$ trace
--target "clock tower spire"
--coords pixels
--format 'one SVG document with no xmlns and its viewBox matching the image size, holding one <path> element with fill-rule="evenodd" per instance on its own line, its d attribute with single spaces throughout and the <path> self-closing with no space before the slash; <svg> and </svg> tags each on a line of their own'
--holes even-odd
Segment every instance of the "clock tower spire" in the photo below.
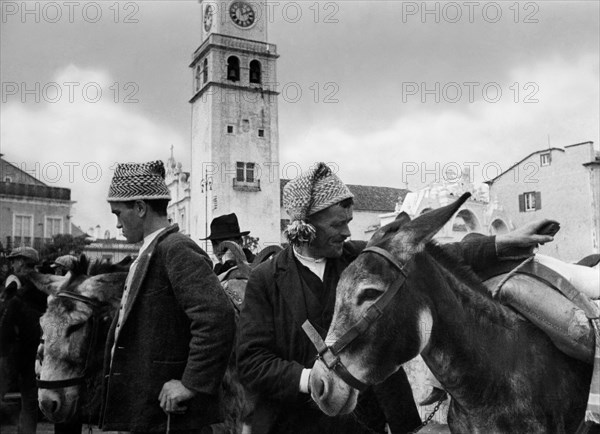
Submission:
<svg viewBox="0 0 600 434">
<path fill-rule="evenodd" d="M 191 236 L 196 240 L 209 236 L 209 223 L 214 217 L 236 212 L 242 229 L 251 231 L 251 236 L 258 237 L 261 247 L 280 242 L 280 198 L 277 94 L 275 90 L 277 53 L 276 46 L 266 41 L 267 30 L 266 1 L 217 1 L 202 0 L 200 4 L 202 16 L 202 43 L 193 55 L 190 67 L 193 72 L 191 105 L 192 109 L 191 166 Z"/>
</svg>

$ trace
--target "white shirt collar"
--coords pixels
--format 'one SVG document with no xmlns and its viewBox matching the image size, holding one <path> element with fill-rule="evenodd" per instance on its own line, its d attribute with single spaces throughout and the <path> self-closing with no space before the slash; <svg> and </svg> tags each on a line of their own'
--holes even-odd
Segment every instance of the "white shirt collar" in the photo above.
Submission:
<svg viewBox="0 0 600 434">
<path fill-rule="evenodd" d="M 300 254 L 294 246 L 293 250 L 294 254 L 301 264 L 308 268 L 311 271 L 323 282 L 323 279 L 327 258 L 324 257 L 315 259 L 315 258 L 308 257 Z"/>
<path fill-rule="evenodd" d="M 139 251 L 138 256 L 138 257 L 141 256 L 142 252 L 146 250 L 152 242 L 165 228 L 163 227 L 153 232 L 145 237 L 144 238 L 143 243 Z"/>
</svg>

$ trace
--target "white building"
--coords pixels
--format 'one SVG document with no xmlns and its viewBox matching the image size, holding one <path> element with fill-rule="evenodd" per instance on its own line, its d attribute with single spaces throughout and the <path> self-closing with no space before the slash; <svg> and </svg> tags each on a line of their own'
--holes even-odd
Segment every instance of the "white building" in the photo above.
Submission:
<svg viewBox="0 0 600 434">
<path fill-rule="evenodd" d="M 575 262 L 590 254 L 599 252 L 600 216 L 600 156 L 592 141 L 560 147 L 544 149 L 531 153 L 495 178 L 489 181 L 491 201 L 502 205 L 514 224 L 519 226 L 535 219 L 548 218 L 560 222 L 561 228 L 553 242 L 540 247 L 540 252 L 569 262 Z"/>
</svg>

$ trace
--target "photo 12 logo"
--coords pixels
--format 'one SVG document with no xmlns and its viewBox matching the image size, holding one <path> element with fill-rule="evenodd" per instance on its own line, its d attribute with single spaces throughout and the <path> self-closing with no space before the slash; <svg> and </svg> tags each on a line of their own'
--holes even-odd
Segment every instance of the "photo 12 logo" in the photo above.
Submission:
<svg viewBox="0 0 600 434">
<path fill-rule="evenodd" d="M 503 96 L 511 98 L 514 103 L 538 103 L 537 95 L 539 91 L 539 85 L 535 82 L 528 82 L 524 83 L 514 82 L 507 86 L 503 86 L 496 82 L 484 82 L 469 81 L 461 83 L 453 82 L 448 82 L 444 83 L 440 82 L 429 83 L 423 82 L 402 82 L 402 103 L 418 101 L 422 103 L 454 103 L 465 102 L 472 103 L 476 101 L 484 101 L 488 103 L 496 103 L 500 102 Z"/>
<path fill-rule="evenodd" d="M 401 9 L 401 16 L 403 24 L 414 22 L 439 24 L 443 22 L 452 24 L 459 23 L 472 23 L 481 22 L 494 24 L 504 20 L 509 20 L 515 23 L 535 24 L 539 23 L 538 15 L 540 8 L 538 2 L 479 2 L 475 1 L 455 2 L 437 2 L 402 2 Z"/>
<path fill-rule="evenodd" d="M 130 1 L 123 2 L 119 1 L 86 2 L 72 1 L 55 2 L 51 1 L 38 1 L 30 2 L 2 1 L 0 9 L 2 24 L 13 23 L 69 23 L 82 22 L 94 24 L 102 20 L 106 20 L 115 23 L 135 24 L 139 22 L 139 3 Z"/>
<path fill-rule="evenodd" d="M 315 104 L 335 104 L 340 102 L 339 95 L 340 91 L 340 87 L 338 83 L 334 81 L 327 81 L 325 82 L 312 82 L 308 83 L 288 82 L 284 83 L 274 82 L 263 83 L 251 87 L 252 90 L 232 88 L 217 86 L 197 86 L 196 90 L 197 94 L 196 98 L 200 98 L 203 103 L 208 103 L 216 99 L 224 103 L 230 103 L 237 104 L 241 101 L 255 103 L 263 100 L 267 100 L 273 102 L 280 98 L 286 103 L 295 104 L 301 102 L 302 100 L 309 101 Z"/>
<path fill-rule="evenodd" d="M 1 84 L 2 103 L 12 102 L 31 103 L 58 103 L 62 102 L 71 103 L 81 102 L 90 103 L 97 103 L 101 101 L 103 97 L 107 100 L 116 103 L 137 103 L 140 101 L 136 97 L 139 91 L 139 85 L 134 82 L 119 83 L 115 82 L 104 89 L 98 82 L 65 82 L 61 83 L 55 82 L 42 83 L 38 82 L 32 83 L 6 81 Z"/>
</svg>

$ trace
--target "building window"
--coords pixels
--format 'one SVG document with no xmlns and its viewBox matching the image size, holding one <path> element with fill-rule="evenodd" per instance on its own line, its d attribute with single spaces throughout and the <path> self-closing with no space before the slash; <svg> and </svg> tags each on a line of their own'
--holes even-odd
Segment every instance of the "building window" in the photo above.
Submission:
<svg viewBox="0 0 600 434">
<path fill-rule="evenodd" d="M 549 166 L 551 163 L 551 155 L 549 152 L 547 153 L 540 154 L 540 165 L 543 166 Z"/>
<path fill-rule="evenodd" d="M 260 138 L 264 137 L 264 129 L 258 129 L 258 137 L 262 137 Z"/>
<path fill-rule="evenodd" d="M 240 73 L 239 60 L 236 56 L 230 56 L 227 60 L 227 80 L 232 81 L 239 81 L 240 77 Z"/>
<path fill-rule="evenodd" d="M 62 218 L 58 217 L 46 217 L 45 221 L 44 236 L 46 238 L 50 238 L 63 232 L 62 227 Z"/>
<path fill-rule="evenodd" d="M 235 190 L 246 191 L 260 191 L 260 180 L 255 179 L 255 163 L 237 162 L 236 165 L 236 176 L 233 181 L 233 186 Z"/>
<path fill-rule="evenodd" d="M 260 84 L 261 82 L 261 65 L 259 61 L 257 60 L 252 60 L 250 63 L 250 72 L 249 79 L 250 83 Z"/>
<path fill-rule="evenodd" d="M 535 211 L 541 209 L 541 192 L 526 192 L 526 193 L 519 195 L 519 212 L 528 212 Z"/>
<path fill-rule="evenodd" d="M 4 181 L 4 182 L 9 183 L 13 182 L 12 181 L 12 178 L 9 176 L 5 176 Z"/>
<path fill-rule="evenodd" d="M 18 247 L 23 245 L 30 246 L 32 242 L 33 226 L 33 216 L 29 215 L 14 215 L 13 238 L 14 236 L 14 247 Z"/>
<path fill-rule="evenodd" d="M 208 62 L 206 58 L 205 58 L 203 62 L 202 76 L 202 80 L 203 84 L 207 83 L 208 79 Z"/>
<path fill-rule="evenodd" d="M 234 129 L 233 125 L 227 125 L 227 133 L 229 134 L 233 134 L 234 130 Z"/>
</svg>

